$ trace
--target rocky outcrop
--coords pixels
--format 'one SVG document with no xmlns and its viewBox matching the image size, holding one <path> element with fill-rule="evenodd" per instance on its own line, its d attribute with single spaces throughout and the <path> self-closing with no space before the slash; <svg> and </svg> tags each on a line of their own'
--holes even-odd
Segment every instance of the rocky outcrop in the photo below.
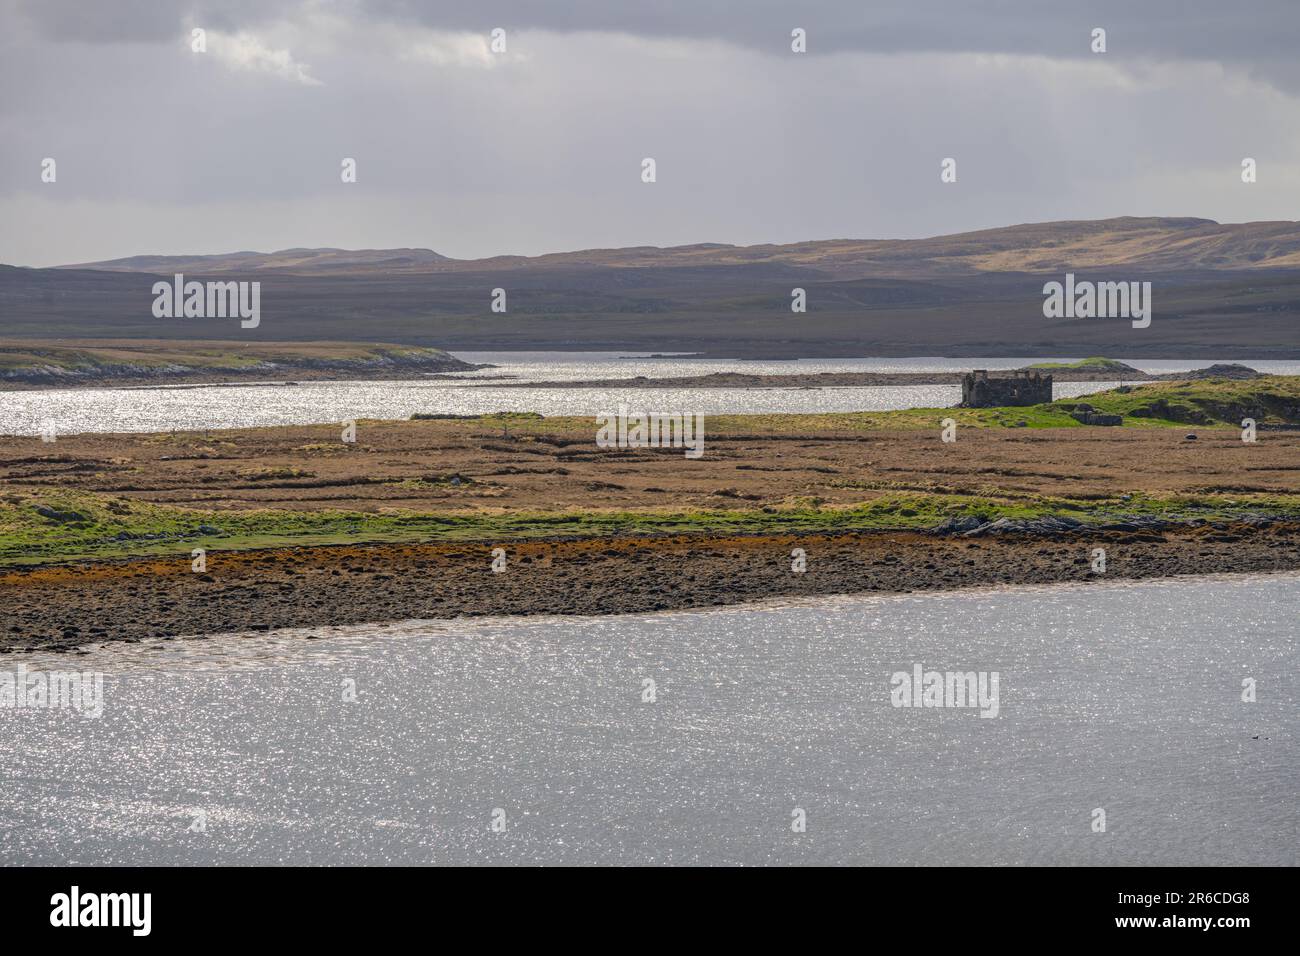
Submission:
<svg viewBox="0 0 1300 956">
<path fill-rule="evenodd" d="M 1093 426 L 1117 426 L 1122 425 L 1123 419 L 1122 415 L 1101 413 L 1092 406 L 1085 403 L 1079 403 L 1071 413 L 1071 417 L 1082 424 Z"/>
<path fill-rule="evenodd" d="M 1248 380 L 1261 377 L 1262 373 L 1243 365 L 1235 363 L 1217 363 L 1203 369 L 1197 369 L 1185 372 L 1159 374 L 1152 377 L 1161 380 L 1192 380 L 1211 379 L 1215 378 L 1237 380 Z"/>
<path fill-rule="evenodd" d="M 1087 523 L 1068 516 L 1049 515 L 1036 518 L 1016 519 L 1005 517 L 994 519 L 978 516 L 953 517 L 929 530 L 929 534 L 939 537 L 977 538 L 1002 535 L 1053 536 L 1102 532 L 1155 532 L 1206 527 L 1212 530 L 1225 530 L 1236 524 L 1259 528 L 1300 520 L 1300 515 L 1282 515 L 1248 514 L 1228 520 L 1213 520 L 1197 517 L 1120 514 L 1105 520 Z"/>
</svg>

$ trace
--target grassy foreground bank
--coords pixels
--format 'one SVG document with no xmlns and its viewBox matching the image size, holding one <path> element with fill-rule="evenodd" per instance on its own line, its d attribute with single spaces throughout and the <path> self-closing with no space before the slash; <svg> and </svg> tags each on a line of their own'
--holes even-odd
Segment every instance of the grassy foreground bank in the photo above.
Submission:
<svg viewBox="0 0 1300 956">
<path fill-rule="evenodd" d="M 560 537 L 582 538 L 694 534 L 715 535 L 930 529 L 949 519 L 1014 520 L 1064 516 L 1094 526 L 1135 517 L 1159 517 L 1171 520 L 1224 520 L 1263 515 L 1284 515 L 1300 520 L 1300 495 L 1174 496 L 1161 498 L 1138 494 L 1102 501 L 1056 497 L 968 496 L 933 493 L 886 495 L 856 506 L 795 505 L 749 509 L 527 512 L 447 514 L 258 510 L 239 512 L 217 512 L 148 505 L 82 493 L 54 492 L 15 502 L 9 499 L 0 510 L 0 566 L 30 565 L 71 561 L 187 553 L 190 549 L 247 550 L 291 546 L 449 541 L 495 542 Z"/>
</svg>

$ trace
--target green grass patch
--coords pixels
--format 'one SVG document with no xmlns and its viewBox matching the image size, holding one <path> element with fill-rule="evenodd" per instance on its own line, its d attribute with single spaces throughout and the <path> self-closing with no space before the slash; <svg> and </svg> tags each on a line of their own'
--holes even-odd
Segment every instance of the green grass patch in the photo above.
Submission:
<svg viewBox="0 0 1300 956">
<path fill-rule="evenodd" d="M 1258 424 L 1300 424 L 1300 376 L 1265 376 L 1249 380 L 1211 379 L 1191 381 L 1166 381 L 1136 385 L 1052 403 L 1053 407 L 1070 410 L 1084 402 L 1104 413 L 1124 415 L 1126 425 L 1226 425 L 1240 428 L 1243 417 L 1254 418 Z"/>
<path fill-rule="evenodd" d="M 84 492 L 52 491 L 0 498 L 0 566 L 31 565 L 75 560 L 172 555 L 186 559 L 192 549 L 243 550 L 283 546 L 454 541 L 495 542 L 546 537 L 601 537 L 682 534 L 739 534 L 926 529 L 952 517 L 1029 519 L 1049 515 L 1069 516 L 1086 523 L 1103 523 L 1121 516 L 1148 515 L 1176 518 L 1230 518 L 1253 514 L 1300 515 L 1300 495 L 1128 496 L 1097 500 L 1025 495 L 1017 496 L 895 492 L 852 506 L 821 506 L 812 499 L 796 500 L 784 506 L 744 509 L 598 511 L 431 513 L 391 510 L 378 512 L 249 510 L 216 512 L 155 505 Z"/>
<path fill-rule="evenodd" d="M 1028 368 L 1042 370 L 1074 370 L 1135 372 L 1140 371 L 1125 363 L 1104 357 L 1090 357 L 1071 362 L 1047 362 L 1031 364 Z"/>
<path fill-rule="evenodd" d="M 706 431 L 741 432 L 750 429 L 780 433 L 812 434 L 821 431 L 850 431 L 874 429 L 938 429 L 943 418 L 952 418 L 960 426 L 1050 428 L 1093 427 L 1080 425 L 1070 414 L 1085 403 L 1101 413 L 1122 415 L 1125 427 L 1241 426 L 1242 417 L 1254 417 L 1258 424 L 1300 424 L 1300 376 L 1265 376 L 1249 380 L 1215 379 L 1143 383 L 1032 406 L 977 409 L 955 408 L 920 408 L 879 412 L 714 416 L 706 418 Z"/>
</svg>

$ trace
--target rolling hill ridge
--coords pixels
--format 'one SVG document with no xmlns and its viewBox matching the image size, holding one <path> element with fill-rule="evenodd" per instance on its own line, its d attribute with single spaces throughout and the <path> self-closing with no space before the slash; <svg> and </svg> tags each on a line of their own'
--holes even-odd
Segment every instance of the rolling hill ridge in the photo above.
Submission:
<svg viewBox="0 0 1300 956">
<path fill-rule="evenodd" d="M 1125 217 L 1092 221 L 1062 221 L 1020 225 L 914 240 L 868 240 L 840 239 L 745 246 L 705 243 L 671 247 L 635 247 L 585 250 L 533 256 L 502 256 L 473 260 L 456 260 L 427 249 L 356 250 L 295 248 L 269 253 L 246 252 L 188 256 L 142 256 L 59 267 L 108 271 L 159 273 L 180 272 L 224 273 L 274 270 L 294 274 L 405 274 L 588 268 L 653 268 L 781 264 L 814 269 L 837 278 L 952 276 L 997 272 L 1055 272 L 1073 268 L 1099 268 L 1123 265 L 1148 271 L 1169 271 L 1276 268 L 1300 268 L 1300 222 L 1287 221 L 1222 224 L 1207 219 Z"/>
</svg>

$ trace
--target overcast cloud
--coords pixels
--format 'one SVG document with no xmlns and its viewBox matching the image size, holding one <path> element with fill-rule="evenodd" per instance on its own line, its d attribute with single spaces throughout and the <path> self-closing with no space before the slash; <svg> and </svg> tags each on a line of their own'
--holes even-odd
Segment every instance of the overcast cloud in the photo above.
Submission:
<svg viewBox="0 0 1300 956">
<path fill-rule="evenodd" d="M 1135 215 L 1203 216 L 1224 221 L 1298 218 L 1300 211 L 1300 4 L 1286 0 L 1252 3 L 863 2 L 440 2 L 85 2 L 0 0 L 0 262 L 44 265 L 148 253 L 205 253 L 298 246 L 429 247 L 456 257 L 538 253 L 596 246 L 923 236 L 1037 220 Z M 1258 160 L 1258 183 L 1242 184 L 1239 163 L 1247 155 Z M 940 161 L 957 158 L 958 183 L 940 183 Z M 808 54 L 790 52 L 792 28 L 807 29 Z M 1089 51 L 1092 27 L 1107 29 L 1107 53 Z M 506 29 L 508 52 L 489 52 L 489 31 Z M 357 159 L 358 183 L 340 182 L 342 158 Z M 658 182 L 641 183 L 641 158 L 656 159 Z M 207 53 L 190 51 L 191 28 L 207 30 Z M 45 156 L 57 161 L 57 183 L 40 181 Z"/>
</svg>

